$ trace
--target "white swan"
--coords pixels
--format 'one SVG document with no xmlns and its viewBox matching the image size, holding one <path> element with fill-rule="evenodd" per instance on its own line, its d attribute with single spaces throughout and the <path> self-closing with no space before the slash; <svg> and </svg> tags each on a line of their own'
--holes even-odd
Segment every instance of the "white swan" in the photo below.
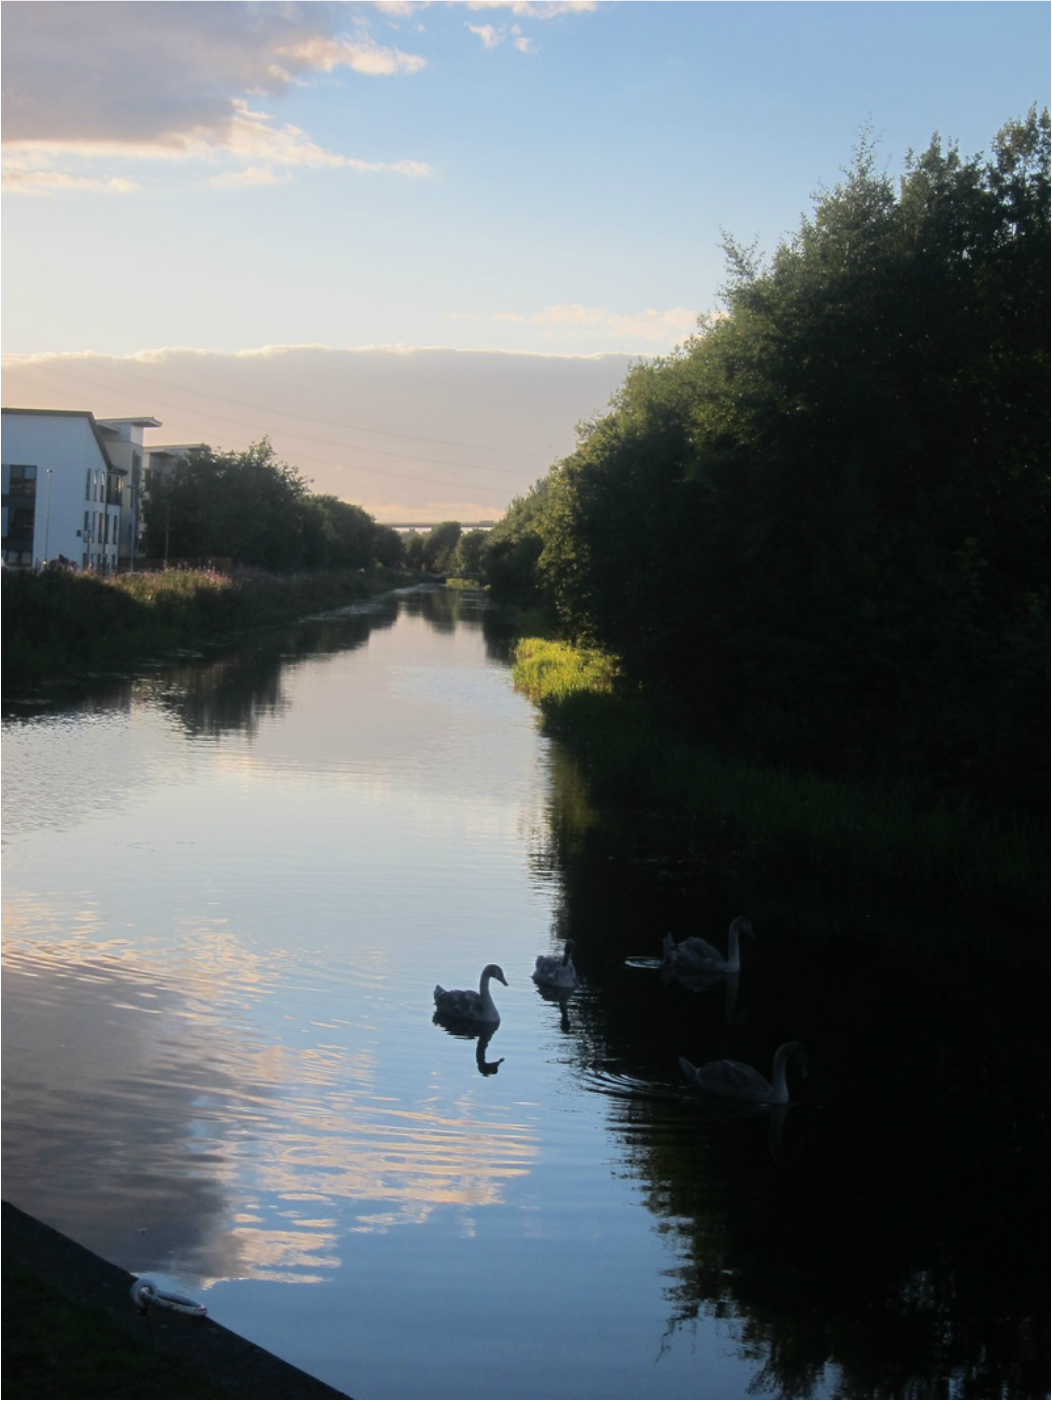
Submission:
<svg viewBox="0 0 1052 1401">
<path fill-rule="evenodd" d="M 789 1042 L 779 1047 L 775 1054 L 773 1066 L 773 1084 L 768 1082 L 752 1067 L 734 1060 L 724 1060 L 708 1063 L 698 1068 L 681 1056 L 679 1063 L 691 1089 L 712 1097 L 760 1105 L 786 1105 L 789 1101 L 786 1073 L 787 1062 L 791 1056 L 805 1078 L 808 1070 L 808 1056 L 800 1042 Z"/>
<path fill-rule="evenodd" d="M 499 1023 L 500 1016 L 489 990 L 490 980 L 494 978 L 504 985 L 509 986 L 501 969 L 497 964 L 489 964 L 482 971 L 478 992 L 471 990 L 446 990 L 437 984 L 434 990 L 434 998 L 437 1014 L 454 1019 L 492 1024 Z"/>
<path fill-rule="evenodd" d="M 207 1316 L 207 1307 L 183 1295 L 161 1289 L 152 1279 L 141 1277 L 135 1279 L 130 1290 L 130 1295 L 140 1313 L 145 1314 L 151 1304 L 155 1306 L 198 1317 Z"/>
<path fill-rule="evenodd" d="M 740 971 L 739 937 L 744 934 L 751 938 L 756 938 L 750 922 L 746 917 L 738 917 L 731 923 L 728 939 L 728 953 L 725 959 L 716 947 L 699 937 L 691 937 L 676 944 L 670 934 L 665 936 L 663 944 L 664 963 L 676 972 L 721 973 L 734 973 Z"/>
<path fill-rule="evenodd" d="M 540 986 L 557 989 L 574 989 L 578 983 L 578 976 L 572 960 L 574 941 L 568 938 L 563 956 L 555 955 L 539 955 L 536 959 L 535 967 L 531 976 L 533 981 Z"/>
</svg>

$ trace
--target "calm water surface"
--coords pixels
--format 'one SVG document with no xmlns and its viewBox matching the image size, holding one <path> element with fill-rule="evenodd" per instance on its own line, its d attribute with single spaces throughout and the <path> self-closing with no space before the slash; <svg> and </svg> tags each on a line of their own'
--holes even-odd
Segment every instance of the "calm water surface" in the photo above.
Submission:
<svg viewBox="0 0 1052 1401">
<path fill-rule="evenodd" d="M 1046 1395 L 1047 1283 L 1043 1220 L 1047 1081 L 1045 993 L 1011 959 L 937 958 L 904 913 L 894 930 L 861 904 L 817 919 L 787 896 L 706 867 L 689 836 L 643 814 L 630 827 L 595 812 L 570 761 L 539 732 L 472 598 L 415 591 L 364 612 L 311 622 L 279 639 L 115 682 L 72 709 L 8 705 L 4 728 L 4 1196 L 103 1255 L 200 1297 L 214 1318 L 352 1395 L 366 1397 L 638 1397 Z M 768 1072 L 776 1045 L 804 1040 L 812 1065 L 786 1114 L 718 1122 L 683 1095 L 676 1060 L 736 1056 Z M 737 984 L 691 990 L 653 967 L 665 931 L 723 942 L 731 917 L 746 912 L 758 930 Z M 500 962 L 511 986 L 494 988 L 504 1020 L 488 1044 L 451 1035 L 431 1021 L 433 985 L 472 986 L 488 961 Z M 535 957 L 572 935 L 583 986 L 565 1004 L 545 999 L 529 980 Z"/>
</svg>

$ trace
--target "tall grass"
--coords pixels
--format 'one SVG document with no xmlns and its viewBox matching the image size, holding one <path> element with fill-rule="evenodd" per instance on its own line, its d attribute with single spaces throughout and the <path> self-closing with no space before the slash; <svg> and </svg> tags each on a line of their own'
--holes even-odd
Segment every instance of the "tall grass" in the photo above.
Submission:
<svg viewBox="0 0 1052 1401">
<path fill-rule="evenodd" d="M 615 659 L 534 638 L 519 641 L 513 667 L 513 682 L 540 707 L 546 727 L 580 757 L 598 798 L 683 819 L 715 858 L 746 863 L 760 869 L 881 885 L 886 888 L 955 892 L 1017 907 L 1045 903 L 1048 889 L 1048 836 L 1022 822 L 985 813 L 973 802 L 942 797 L 920 782 L 873 783 L 776 768 L 676 735 L 640 697 L 618 691 Z"/>
<path fill-rule="evenodd" d="M 544 710 L 554 712 L 571 697 L 582 694 L 611 695 L 618 676 L 618 668 L 614 658 L 598 650 L 572 647 L 566 644 L 534 638 L 526 638 L 519 642 L 515 651 L 512 673 L 514 684 Z"/>
<path fill-rule="evenodd" d="M 4 571 L 2 592 L 5 687 L 70 677 L 75 672 L 124 663 L 173 648 L 198 645 L 239 631 L 290 622 L 322 608 L 338 606 L 405 582 L 407 576 L 397 571 L 326 571 L 281 576 L 252 572 L 233 577 L 206 570 L 170 570 L 162 572 L 121 575 L 109 578 L 59 572 L 31 573 Z"/>
</svg>

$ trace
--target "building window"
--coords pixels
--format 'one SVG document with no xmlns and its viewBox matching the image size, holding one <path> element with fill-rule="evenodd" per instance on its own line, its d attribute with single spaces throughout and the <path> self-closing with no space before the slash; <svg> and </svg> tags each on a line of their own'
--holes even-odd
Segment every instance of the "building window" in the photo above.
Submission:
<svg viewBox="0 0 1052 1401">
<path fill-rule="evenodd" d="M 34 532 L 35 510 L 34 505 L 12 505 L 9 512 L 8 531 L 8 538 L 16 548 L 23 546 L 27 541 L 31 545 Z"/>
<path fill-rule="evenodd" d="M 14 564 L 28 564 L 32 562 L 32 549 L 34 540 L 36 512 L 36 493 L 38 470 L 35 465 L 13 464 L 5 470 L 8 477 L 8 490 L 3 499 L 3 524 L 2 545 L 8 562 Z"/>
<path fill-rule="evenodd" d="M 10 467 L 9 492 L 10 496 L 35 496 L 37 481 L 37 469 L 35 465 L 14 464 Z"/>
</svg>

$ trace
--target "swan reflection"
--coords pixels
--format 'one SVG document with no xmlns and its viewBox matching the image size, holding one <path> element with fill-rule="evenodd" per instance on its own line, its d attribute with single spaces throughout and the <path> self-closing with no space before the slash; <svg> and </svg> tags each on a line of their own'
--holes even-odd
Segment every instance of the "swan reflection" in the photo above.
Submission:
<svg viewBox="0 0 1052 1401">
<path fill-rule="evenodd" d="M 487 1076 L 496 1074 L 505 1057 L 492 1061 L 486 1059 L 486 1050 L 500 1024 L 483 1024 L 466 1019 L 453 1017 L 436 1010 L 432 1019 L 434 1024 L 442 1027 L 450 1036 L 464 1040 L 476 1041 L 475 1061 L 480 1074 Z"/>
<path fill-rule="evenodd" d="M 738 1010 L 736 1005 L 741 975 L 737 972 L 723 972 L 716 970 L 693 970 L 683 969 L 666 962 L 661 967 L 662 982 L 666 984 L 673 980 L 691 991 L 701 993 L 722 984 L 724 991 L 724 1018 L 729 1025 L 740 1025 L 747 1019 L 747 1012 Z"/>
<path fill-rule="evenodd" d="M 575 988 L 549 986 L 538 984 L 538 994 L 543 1000 L 558 1005 L 560 1009 L 560 1027 L 565 1034 L 571 1030 L 571 1024 L 568 1012 L 568 1005 Z"/>
</svg>

